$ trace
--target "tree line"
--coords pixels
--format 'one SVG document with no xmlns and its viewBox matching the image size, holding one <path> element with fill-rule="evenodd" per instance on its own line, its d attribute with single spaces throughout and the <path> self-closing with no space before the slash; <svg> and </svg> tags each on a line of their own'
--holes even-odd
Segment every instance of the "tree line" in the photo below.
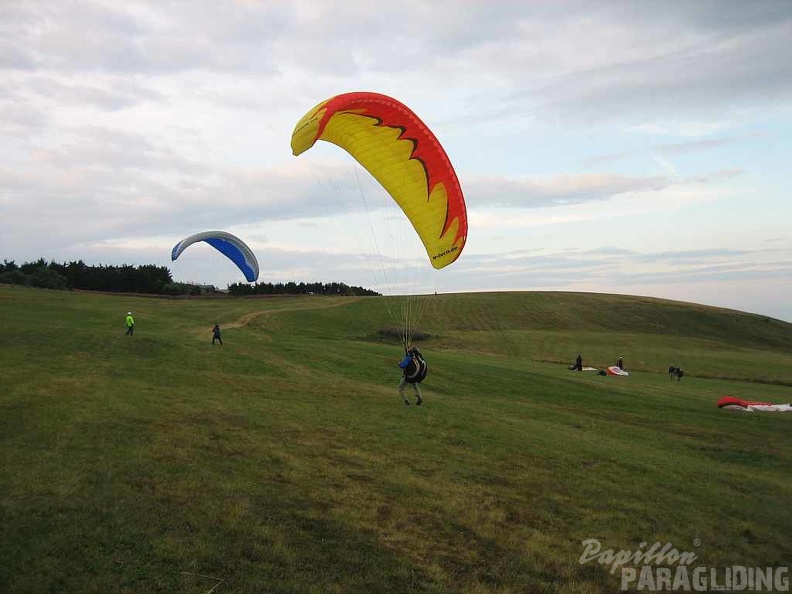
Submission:
<svg viewBox="0 0 792 594">
<path fill-rule="evenodd" d="M 191 289 L 189 285 L 173 282 L 170 271 L 165 267 L 150 265 L 103 265 L 95 266 L 87 264 L 81 260 L 65 263 L 49 262 L 42 258 L 34 262 L 28 262 L 18 265 L 13 261 L 4 260 L 0 267 L 0 283 L 22 285 L 59 290 L 76 289 L 115 292 L 176 295 L 189 293 Z"/>
<path fill-rule="evenodd" d="M 215 286 L 174 282 L 170 271 L 167 267 L 152 265 L 89 265 L 81 260 L 61 263 L 42 259 L 17 265 L 14 261 L 4 260 L 0 265 L 0 284 L 10 284 L 60 290 L 78 289 L 110 292 L 167 295 L 195 295 L 221 293 Z M 292 294 L 299 295 L 313 294 L 318 295 L 380 295 L 375 292 L 359 287 L 350 287 L 343 283 L 299 283 L 290 282 L 277 284 L 265 283 L 251 285 L 234 283 L 228 287 L 228 294 L 241 296 L 248 295 Z"/>
<path fill-rule="evenodd" d="M 253 285 L 235 283 L 228 286 L 228 292 L 233 295 L 241 296 L 256 295 L 278 295 L 282 294 L 299 295 L 334 295 L 357 296 L 378 296 L 380 293 L 357 286 L 350 286 L 341 282 L 323 283 L 319 282 L 303 283 L 289 282 L 285 283 L 257 283 Z"/>
</svg>

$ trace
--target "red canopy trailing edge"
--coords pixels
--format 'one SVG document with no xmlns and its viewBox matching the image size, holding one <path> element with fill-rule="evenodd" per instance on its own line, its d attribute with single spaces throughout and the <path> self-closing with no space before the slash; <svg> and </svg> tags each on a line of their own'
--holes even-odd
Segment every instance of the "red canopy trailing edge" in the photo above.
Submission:
<svg viewBox="0 0 792 594">
<path fill-rule="evenodd" d="M 718 407 L 722 409 L 746 412 L 792 412 L 792 404 L 776 404 L 767 402 L 751 401 L 744 400 L 733 396 L 725 395 L 718 402 Z"/>
</svg>

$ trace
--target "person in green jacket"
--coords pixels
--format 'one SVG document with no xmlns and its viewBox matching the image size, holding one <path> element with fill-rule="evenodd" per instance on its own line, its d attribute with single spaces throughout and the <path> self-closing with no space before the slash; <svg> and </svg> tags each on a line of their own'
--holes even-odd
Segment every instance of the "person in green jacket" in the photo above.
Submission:
<svg viewBox="0 0 792 594">
<path fill-rule="evenodd" d="M 134 327 L 135 322 L 131 311 L 128 311 L 125 320 L 126 326 L 127 328 L 126 335 L 133 335 Z"/>
</svg>

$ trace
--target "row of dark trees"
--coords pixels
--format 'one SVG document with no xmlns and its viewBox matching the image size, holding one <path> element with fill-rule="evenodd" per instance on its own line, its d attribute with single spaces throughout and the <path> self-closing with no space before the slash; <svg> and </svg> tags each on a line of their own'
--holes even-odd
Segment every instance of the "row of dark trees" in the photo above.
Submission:
<svg viewBox="0 0 792 594">
<path fill-rule="evenodd" d="M 0 265 L 0 284 L 11 284 L 63 290 L 74 289 L 129 293 L 172 295 L 194 295 L 219 292 L 216 287 L 174 282 L 169 268 L 152 265 L 123 265 L 119 266 L 109 265 L 92 266 L 80 261 L 65 263 L 49 262 L 42 258 L 37 261 L 18 265 L 13 261 L 4 260 Z M 311 294 L 322 295 L 378 295 L 378 293 L 359 287 L 350 287 L 343 283 L 299 283 L 290 282 L 274 284 L 233 284 L 228 287 L 229 294 L 242 296 L 247 295 Z"/>
<path fill-rule="evenodd" d="M 310 283 L 303 283 L 289 282 L 285 283 L 257 283 L 253 285 L 243 284 L 232 284 L 227 287 L 230 294 L 239 296 L 258 295 L 278 295 L 282 294 L 297 295 L 334 295 L 357 296 L 376 296 L 381 294 L 371 290 L 356 286 L 349 286 L 344 283 L 335 282 L 329 283 L 314 282 Z"/>
<path fill-rule="evenodd" d="M 24 285 L 52 289 L 72 289 L 151 294 L 189 294 L 194 286 L 173 282 L 170 271 L 165 267 L 150 265 L 135 266 L 131 265 L 109 265 L 91 266 L 81 260 L 65 263 L 49 262 L 42 258 L 34 262 L 28 262 L 18 265 L 13 261 L 4 260 L 0 267 L 0 283 Z"/>
</svg>

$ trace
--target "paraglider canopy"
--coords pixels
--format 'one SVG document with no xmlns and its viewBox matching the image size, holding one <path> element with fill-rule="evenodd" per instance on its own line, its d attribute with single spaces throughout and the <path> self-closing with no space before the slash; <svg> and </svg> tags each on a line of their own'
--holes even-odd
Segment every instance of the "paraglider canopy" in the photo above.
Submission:
<svg viewBox="0 0 792 594">
<path fill-rule="evenodd" d="M 185 249 L 194 243 L 201 241 L 208 243 L 232 261 L 244 275 L 248 282 L 253 282 L 257 280 L 259 273 L 259 268 L 257 260 L 251 249 L 239 238 L 229 233 L 222 231 L 206 231 L 186 237 L 172 248 L 171 258 L 174 262 Z"/>
<path fill-rule="evenodd" d="M 779 404 L 767 402 L 755 401 L 748 401 L 733 396 L 725 395 L 717 403 L 719 409 L 726 410 L 732 410 L 744 412 L 792 412 L 792 403 L 787 403 Z"/>
<path fill-rule="evenodd" d="M 405 105 L 391 97 L 372 92 L 353 92 L 332 97 L 314 106 L 295 126 L 291 141 L 293 155 L 299 155 L 312 147 L 320 139 L 340 146 L 359 162 L 384 188 L 407 216 L 422 241 L 433 268 L 440 269 L 454 262 L 460 255 L 466 242 L 467 222 L 465 202 L 457 176 L 445 151 L 431 130 Z"/>
</svg>

